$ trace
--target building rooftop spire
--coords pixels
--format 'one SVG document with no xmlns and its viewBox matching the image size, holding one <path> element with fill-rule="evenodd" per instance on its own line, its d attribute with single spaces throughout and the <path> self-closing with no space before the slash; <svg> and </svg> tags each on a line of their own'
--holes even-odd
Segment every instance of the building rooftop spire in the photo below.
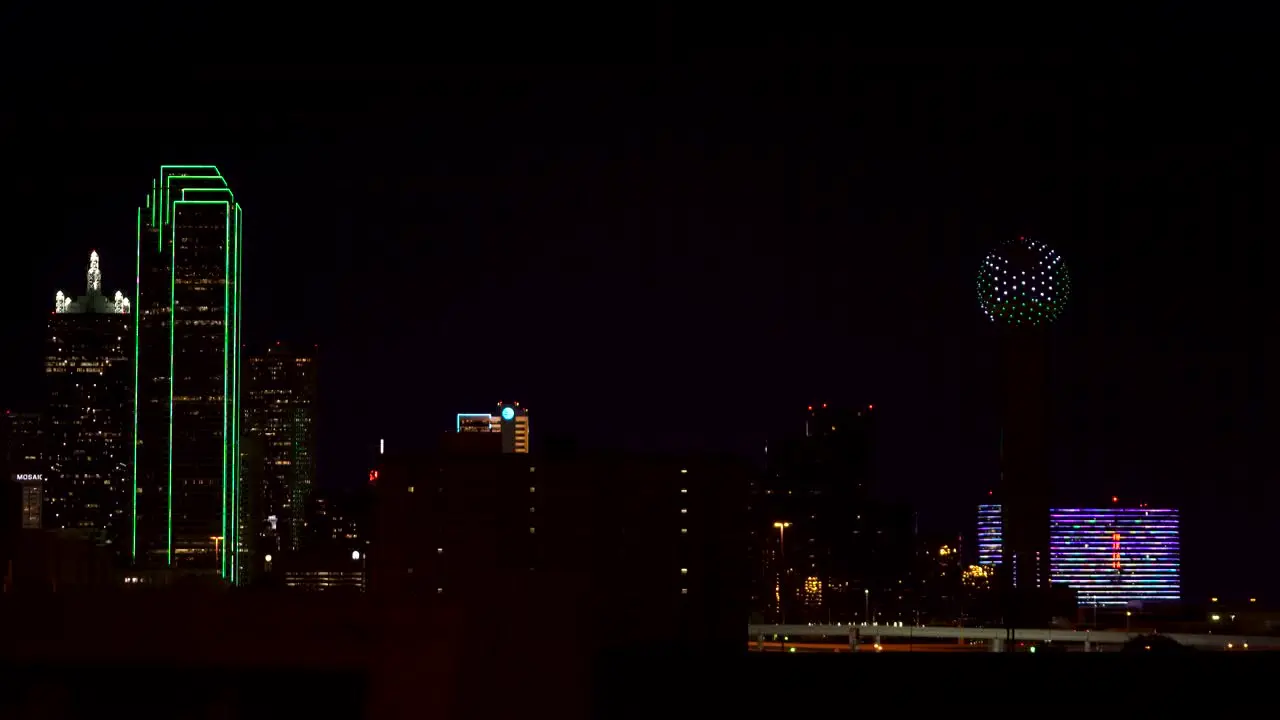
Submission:
<svg viewBox="0 0 1280 720">
<path fill-rule="evenodd" d="M 99 257 L 95 250 L 90 252 L 90 262 L 87 274 L 87 280 L 88 294 L 93 294 L 101 291 L 101 273 L 99 265 Z"/>
</svg>

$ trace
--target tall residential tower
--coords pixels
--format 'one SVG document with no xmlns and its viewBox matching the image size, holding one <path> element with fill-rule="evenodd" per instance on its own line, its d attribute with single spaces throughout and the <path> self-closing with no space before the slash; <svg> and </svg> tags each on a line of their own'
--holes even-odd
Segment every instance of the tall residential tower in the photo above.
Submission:
<svg viewBox="0 0 1280 720">
<path fill-rule="evenodd" d="M 237 566 L 239 482 L 242 212 L 227 182 L 214 165 L 162 166 L 137 217 L 138 285 L 136 295 L 136 380 L 134 504 L 131 551 L 135 564 L 185 573 L 217 574 L 235 583 Z"/>
<path fill-rule="evenodd" d="M 131 538 L 133 368 L 130 355 L 133 348 L 132 306 L 120 290 L 111 298 L 102 293 L 102 275 L 97 252 L 90 253 L 85 294 L 74 300 L 58 291 L 49 324 L 48 347 L 45 364 L 48 400 L 45 422 L 47 442 L 45 483 L 43 505 L 43 528 L 76 531 L 127 556 Z"/>
</svg>

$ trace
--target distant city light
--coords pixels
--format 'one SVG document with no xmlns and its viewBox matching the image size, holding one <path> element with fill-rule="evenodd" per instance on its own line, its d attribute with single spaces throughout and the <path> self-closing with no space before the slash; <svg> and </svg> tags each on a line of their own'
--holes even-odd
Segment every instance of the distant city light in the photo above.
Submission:
<svg viewBox="0 0 1280 720">
<path fill-rule="evenodd" d="M 361 556 L 360 552 L 357 550 L 353 550 L 351 556 L 352 560 L 359 560 Z"/>
</svg>

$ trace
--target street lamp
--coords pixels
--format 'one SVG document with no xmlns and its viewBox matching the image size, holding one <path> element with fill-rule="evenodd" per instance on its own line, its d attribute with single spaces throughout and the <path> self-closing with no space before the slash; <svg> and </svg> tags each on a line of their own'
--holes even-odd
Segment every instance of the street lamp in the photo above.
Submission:
<svg viewBox="0 0 1280 720">
<path fill-rule="evenodd" d="M 786 621 L 785 610 L 785 601 L 786 593 L 782 587 L 782 581 L 786 572 L 785 561 L 785 530 L 793 524 L 791 522 L 775 521 L 772 526 L 779 530 L 779 537 L 780 545 L 778 575 L 778 608 L 781 620 L 784 625 Z"/>
<path fill-rule="evenodd" d="M 780 552 L 783 557 L 785 557 L 785 550 L 784 537 L 785 529 L 790 527 L 793 524 L 790 522 L 774 522 L 773 527 L 779 529 L 780 541 Z"/>
</svg>

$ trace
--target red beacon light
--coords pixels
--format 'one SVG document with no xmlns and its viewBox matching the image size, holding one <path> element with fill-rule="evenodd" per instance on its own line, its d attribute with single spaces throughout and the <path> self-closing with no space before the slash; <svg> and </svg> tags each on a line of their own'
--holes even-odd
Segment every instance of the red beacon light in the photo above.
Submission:
<svg viewBox="0 0 1280 720">
<path fill-rule="evenodd" d="M 1117 503 L 1118 501 L 1118 497 L 1116 496 L 1112 496 L 1112 498 L 1111 498 L 1113 503 Z"/>
</svg>

